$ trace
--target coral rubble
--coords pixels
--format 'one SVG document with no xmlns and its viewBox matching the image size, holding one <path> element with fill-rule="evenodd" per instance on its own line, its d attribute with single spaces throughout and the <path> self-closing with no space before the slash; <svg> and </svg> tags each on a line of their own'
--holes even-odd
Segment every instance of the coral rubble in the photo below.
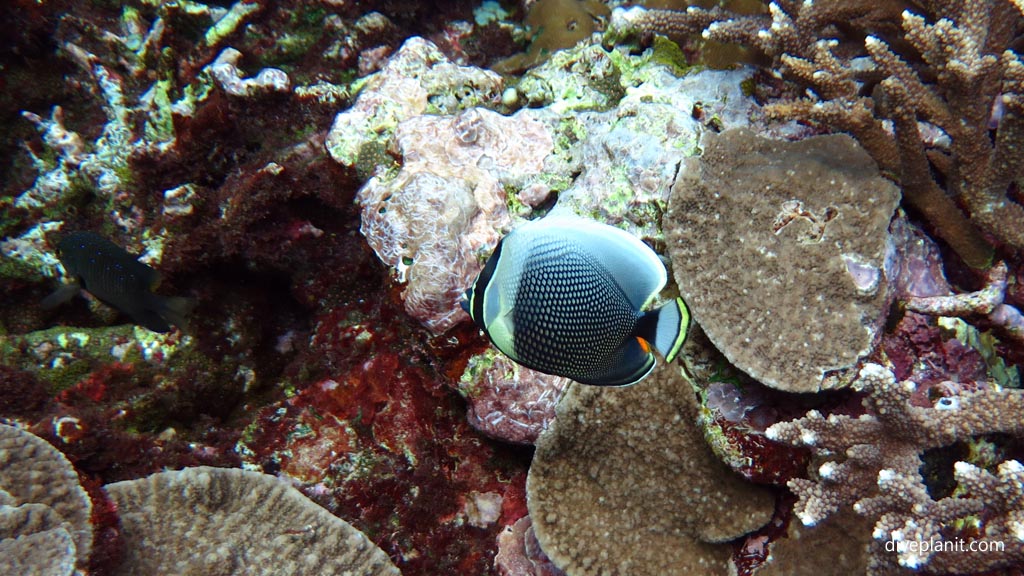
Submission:
<svg viewBox="0 0 1024 576">
<path fill-rule="evenodd" d="M 786 390 L 808 392 L 843 384 L 822 382 L 827 373 L 851 367 L 874 347 L 889 303 L 890 242 L 887 230 L 900 196 L 895 187 L 878 175 L 872 160 L 850 137 L 840 135 L 808 138 L 794 143 L 765 139 L 739 129 L 707 139 L 701 160 L 688 162 L 677 181 L 663 225 L 677 283 L 694 316 L 709 337 L 732 363 L 766 385 Z"/>
</svg>

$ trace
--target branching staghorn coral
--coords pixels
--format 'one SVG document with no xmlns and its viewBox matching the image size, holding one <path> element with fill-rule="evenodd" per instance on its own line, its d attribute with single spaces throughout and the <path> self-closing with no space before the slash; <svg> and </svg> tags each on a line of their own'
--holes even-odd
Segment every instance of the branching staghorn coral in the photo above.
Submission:
<svg viewBox="0 0 1024 576">
<path fill-rule="evenodd" d="M 612 28 L 673 34 L 702 32 L 704 38 L 756 47 L 772 58 L 774 69 L 806 90 L 807 97 L 768 105 L 767 115 L 781 119 L 797 119 L 853 134 L 887 173 L 901 184 L 905 199 L 937 228 L 939 234 L 973 267 L 988 267 L 993 251 L 972 223 L 1012 249 L 1024 249 L 1024 208 L 1006 194 L 1023 170 L 1018 148 L 1024 143 L 1024 64 L 1010 46 L 1021 23 L 1021 5 L 1007 0 L 918 1 L 921 14 L 903 10 L 901 30 L 886 22 L 894 17 L 894 3 L 780 0 L 769 4 L 769 15 L 737 15 L 719 8 L 676 11 L 617 10 L 613 15 Z M 970 215 L 967 220 L 956 203 L 961 203 Z"/>
<path fill-rule="evenodd" d="M 980 317 L 991 323 L 1006 341 L 1024 345 L 1024 315 L 1015 307 L 1004 302 L 1007 285 L 1007 268 L 1005 262 L 999 262 L 988 271 L 985 288 L 977 291 L 946 296 L 908 297 L 905 302 L 906 310 L 937 316 L 968 318 Z"/>
<path fill-rule="evenodd" d="M 787 484 L 799 497 L 794 513 L 806 526 L 815 525 L 847 506 L 876 522 L 873 533 L 871 574 L 889 574 L 901 567 L 915 569 L 925 566 L 932 572 L 983 571 L 1024 559 L 1024 532 L 1019 523 L 1024 510 L 1019 462 L 1008 461 L 1001 463 L 998 477 L 963 462 L 956 463 L 954 476 L 967 497 L 952 496 L 933 501 L 920 472 L 924 450 L 946 446 L 977 435 L 999 432 L 1019 437 L 1024 435 L 1024 424 L 1019 416 L 1024 408 L 1024 391 L 989 389 L 939 400 L 933 408 L 915 406 L 909 401 L 917 386 L 912 381 L 898 382 L 891 371 L 877 364 L 866 364 L 853 386 L 868 394 L 864 402 L 870 413 L 857 417 L 834 415 L 826 417 L 814 409 L 801 419 L 772 425 L 766 432 L 770 439 L 809 448 L 826 461 L 817 468 L 817 479 L 794 479 Z M 914 545 L 920 541 L 949 542 L 954 521 L 977 513 L 986 510 L 977 540 L 1000 540 L 1006 545 L 1002 553 L 958 550 L 954 553 L 931 553 Z M 895 555 L 886 551 L 886 541 L 897 544 Z"/>
</svg>

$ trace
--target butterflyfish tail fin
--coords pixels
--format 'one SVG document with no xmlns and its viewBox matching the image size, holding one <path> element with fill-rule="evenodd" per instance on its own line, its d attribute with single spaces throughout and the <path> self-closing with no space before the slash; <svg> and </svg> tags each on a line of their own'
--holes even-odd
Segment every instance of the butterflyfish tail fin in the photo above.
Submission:
<svg viewBox="0 0 1024 576">
<path fill-rule="evenodd" d="M 690 322 L 690 315 L 688 309 L 681 298 L 677 298 L 657 309 L 648 312 L 641 316 L 637 331 L 637 335 L 653 345 L 668 363 L 674 361 L 685 342 Z"/>
</svg>

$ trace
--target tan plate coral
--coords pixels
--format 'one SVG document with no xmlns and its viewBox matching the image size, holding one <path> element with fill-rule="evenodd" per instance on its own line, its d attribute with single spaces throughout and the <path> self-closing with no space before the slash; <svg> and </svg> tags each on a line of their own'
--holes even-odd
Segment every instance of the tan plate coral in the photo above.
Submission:
<svg viewBox="0 0 1024 576">
<path fill-rule="evenodd" d="M 0 424 L 0 574 L 71 574 L 77 564 L 82 567 L 87 563 L 92 545 L 91 502 L 85 490 L 81 487 L 77 473 L 64 455 L 44 440 L 17 427 Z"/>
<path fill-rule="evenodd" d="M 605 388 L 574 385 L 559 405 L 554 423 L 540 436 L 527 484 L 529 510 L 539 543 L 552 560 L 570 576 L 595 575 L 663 576 L 673 574 L 725 575 L 730 569 L 731 546 L 719 544 L 759 528 L 771 519 L 775 501 L 770 490 L 744 482 L 711 453 L 695 423 L 698 408 L 695 394 L 676 366 L 662 364 L 644 381 L 626 388 Z"/>
<path fill-rule="evenodd" d="M 709 338 L 730 362 L 764 384 L 787 391 L 808 392 L 820 390 L 825 373 L 851 367 L 872 349 L 887 308 L 890 289 L 885 269 L 890 245 L 888 226 L 900 198 L 897 188 L 879 175 L 874 162 L 848 135 L 819 136 L 796 142 L 772 141 L 740 128 L 706 139 L 703 157 L 689 160 L 676 182 L 663 225 L 679 291 Z"/>
<path fill-rule="evenodd" d="M 355 574 L 370 576 L 399 574 L 386 555 L 359 531 L 306 498 L 295 488 L 273 476 L 243 470 L 207 467 L 197 467 L 155 474 L 141 479 L 114 483 L 104 487 L 118 506 L 125 543 L 125 558 L 118 575 L 204 574 L 208 576 L 246 574 L 250 575 Z"/>
</svg>

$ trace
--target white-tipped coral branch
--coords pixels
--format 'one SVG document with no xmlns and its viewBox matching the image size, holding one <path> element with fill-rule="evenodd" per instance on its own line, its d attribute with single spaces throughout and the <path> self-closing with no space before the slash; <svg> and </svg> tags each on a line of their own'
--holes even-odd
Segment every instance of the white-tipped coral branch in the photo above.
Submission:
<svg viewBox="0 0 1024 576">
<path fill-rule="evenodd" d="M 999 478 L 963 462 L 957 463 L 955 477 L 965 495 L 957 494 L 936 501 L 930 496 L 920 471 L 922 452 L 995 431 L 1020 437 L 1024 434 L 1024 424 L 1019 417 L 1024 407 L 1024 391 L 988 389 L 955 397 L 932 407 L 915 406 L 909 401 L 917 386 L 911 381 L 898 382 L 891 371 L 878 364 L 864 365 L 854 386 L 867 394 L 864 403 L 869 413 L 858 417 L 839 415 L 824 416 L 813 410 L 803 418 L 773 425 L 766 431 L 769 439 L 810 448 L 823 461 L 815 478 L 790 480 L 789 486 L 799 498 L 794 511 L 805 525 L 815 525 L 849 504 L 856 512 L 875 520 L 871 573 L 888 574 L 898 566 L 909 568 L 926 567 L 935 572 L 989 570 L 1020 560 L 1024 547 L 1024 499 L 1019 462 L 1007 461 L 1000 466 Z M 950 546 L 926 551 L 910 542 L 951 542 L 951 533 L 957 533 L 954 521 L 979 512 L 985 509 L 983 540 L 1003 540 L 1003 552 L 959 550 L 956 554 L 941 552 Z M 895 555 L 886 550 L 886 542 L 895 543 Z"/>
</svg>

